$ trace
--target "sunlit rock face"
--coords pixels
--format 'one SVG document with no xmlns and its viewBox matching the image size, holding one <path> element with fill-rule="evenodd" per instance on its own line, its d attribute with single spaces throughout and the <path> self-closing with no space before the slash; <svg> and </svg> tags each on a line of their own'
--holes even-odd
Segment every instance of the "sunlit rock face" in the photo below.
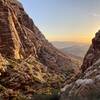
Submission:
<svg viewBox="0 0 100 100">
<path fill-rule="evenodd" d="M 53 66 L 57 67 L 58 66 L 59 68 L 63 66 L 68 67 L 66 66 L 70 65 L 71 59 L 67 58 L 67 57 L 52 46 L 45 38 L 41 33 L 37 27 L 34 24 L 31 18 L 28 16 L 24 10 L 23 6 L 17 1 L 15 0 L 0 0 L 0 20 L 0 51 L 3 57 L 4 56 L 10 58 L 20 59 L 21 58 L 23 59 L 28 57 L 29 55 L 33 55 L 34 57 L 38 59 L 43 63 L 48 66 L 52 64 L 53 69 L 54 68 Z"/>
<path fill-rule="evenodd" d="M 76 74 L 76 67 L 78 72 L 77 64 L 71 59 L 60 52 L 49 43 L 35 25 L 31 18 L 30 18 L 24 10 L 24 9 L 21 3 L 20 3 L 16 0 L 0 0 L 0 87 L 2 90 L 0 93 L 2 100 L 9 100 L 10 96 L 12 98 L 20 96 L 20 98 L 28 98 L 32 99 L 32 95 L 35 93 L 48 93 L 51 89 L 60 88 L 62 83 L 63 82 L 69 78 Z M 18 99 L 21 100 L 23 99 Z"/>
<path fill-rule="evenodd" d="M 83 64 L 81 68 L 82 71 L 79 76 L 81 77 L 78 78 L 77 76 L 75 80 L 77 81 L 70 82 L 72 83 L 66 85 L 65 88 L 62 89 L 66 91 L 62 92 L 61 97 L 61 99 L 59 100 L 100 100 L 100 32 L 99 30 L 96 34 L 95 38 L 92 41 L 92 46 L 91 44 L 90 48 L 87 53 L 84 59 Z"/>
</svg>

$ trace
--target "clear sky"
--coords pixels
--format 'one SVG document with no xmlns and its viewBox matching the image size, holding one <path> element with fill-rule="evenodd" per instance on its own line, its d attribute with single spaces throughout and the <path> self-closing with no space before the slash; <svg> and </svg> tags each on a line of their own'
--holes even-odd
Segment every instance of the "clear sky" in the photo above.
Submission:
<svg viewBox="0 0 100 100">
<path fill-rule="evenodd" d="M 22 3 L 25 9 L 30 16 L 33 20 L 34 22 L 46 37 L 49 41 L 68 41 L 83 42 L 87 42 L 87 43 L 91 41 L 91 39 L 94 35 L 94 33 L 100 29 L 100 0 L 20 0 Z"/>
</svg>

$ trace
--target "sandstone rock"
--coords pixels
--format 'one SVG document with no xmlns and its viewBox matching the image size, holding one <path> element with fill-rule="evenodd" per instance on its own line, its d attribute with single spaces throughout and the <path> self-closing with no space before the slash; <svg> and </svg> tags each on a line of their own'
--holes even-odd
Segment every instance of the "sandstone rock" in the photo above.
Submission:
<svg viewBox="0 0 100 100">
<path fill-rule="evenodd" d="M 90 48 L 87 53 L 84 59 L 83 64 L 81 68 L 82 71 L 79 78 L 76 78 L 76 81 L 71 82 L 68 86 L 68 83 L 65 87 L 65 91 L 61 94 L 61 99 L 59 100 L 100 100 L 100 45 L 99 47 L 100 43 L 100 32 L 99 30 L 96 34 L 95 38 L 92 41 L 92 46 L 91 44 Z"/>
<path fill-rule="evenodd" d="M 77 65 L 73 60 L 66 56 L 62 53 L 52 46 L 52 44 L 48 42 L 43 35 L 35 25 L 31 18 L 30 18 L 24 10 L 24 9 L 21 3 L 20 3 L 16 0 L 0 0 L 0 74 L 1 72 L 0 78 L 0 82 L 1 86 L 5 88 L 4 92 L 0 91 L 0 97 L 4 100 L 9 100 L 14 99 L 14 97 L 26 98 L 31 99 L 33 94 L 36 93 L 45 93 L 51 94 L 46 91 L 49 91 L 53 89 L 59 89 L 64 81 L 73 76 L 76 72 Z M 23 99 L 18 99 L 21 100 Z"/>
<path fill-rule="evenodd" d="M 0 32 L 0 51 L 2 55 L 2 56 L 15 59 L 24 59 L 28 57 L 30 56 L 28 55 L 32 55 L 42 63 L 52 69 L 60 71 L 63 66 L 65 68 L 72 67 L 73 70 L 73 67 L 77 65 L 73 63 L 70 58 L 66 56 L 60 52 L 49 43 L 41 33 L 37 27 L 34 24 L 32 20 L 26 13 L 23 8 L 23 7 L 17 0 L 0 0 L 2 3 L 0 3 L 0 13 L 1 11 L 0 18 L 1 19 L 0 22 L 1 29 Z M 3 2 L 1 1 L 5 1 Z"/>
<path fill-rule="evenodd" d="M 90 48 L 87 53 L 85 57 L 83 62 L 82 69 L 83 72 L 89 67 L 97 61 L 100 57 L 100 32 L 99 30 L 96 34 L 95 38 L 93 39 L 92 40 L 92 46 L 91 44 Z"/>
</svg>

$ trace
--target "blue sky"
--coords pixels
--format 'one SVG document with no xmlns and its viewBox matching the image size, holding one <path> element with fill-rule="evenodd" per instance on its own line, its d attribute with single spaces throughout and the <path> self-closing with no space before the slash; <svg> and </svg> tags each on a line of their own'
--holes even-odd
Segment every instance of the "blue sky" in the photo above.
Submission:
<svg viewBox="0 0 100 100">
<path fill-rule="evenodd" d="M 46 37 L 49 41 L 68 41 L 85 42 L 89 42 L 94 35 L 93 33 L 94 33 L 100 29 L 100 0 L 20 0 L 21 1 L 25 9 L 30 16 L 33 20 L 34 22 Z"/>
</svg>

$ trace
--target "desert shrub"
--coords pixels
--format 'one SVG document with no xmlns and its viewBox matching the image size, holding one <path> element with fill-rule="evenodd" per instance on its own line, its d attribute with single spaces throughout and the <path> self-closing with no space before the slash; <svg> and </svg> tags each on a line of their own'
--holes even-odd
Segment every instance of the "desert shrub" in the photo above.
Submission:
<svg viewBox="0 0 100 100">
<path fill-rule="evenodd" d="M 51 89 L 51 94 L 34 94 L 32 100 L 59 100 L 59 91 L 61 90 L 57 89 Z"/>
<path fill-rule="evenodd" d="M 41 94 L 34 94 L 32 100 L 59 100 L 59 96 L 57 95 L 53 95 Z"/>
</svg>

